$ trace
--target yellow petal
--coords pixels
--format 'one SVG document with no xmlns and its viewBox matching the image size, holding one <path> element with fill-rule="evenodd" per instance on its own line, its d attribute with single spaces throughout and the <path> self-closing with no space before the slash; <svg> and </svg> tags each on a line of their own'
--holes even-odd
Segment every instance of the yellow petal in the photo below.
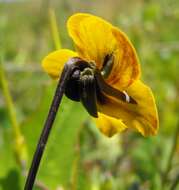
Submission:
<svg viewBox="0 0 179 190">
<path fill-rule="evenodd" d="M 88 14 L 82 13 L 78 13 L 76 14 L 71 16 L 68 21 L 67 24 L 69 34 L 72 38 L 75 44 L 80 57 L 84 58 L 88 61 L 95 61 L 99 70 L 102 66 L 103 60 L 104 60 L 104 56 L 111 53 L 114 49 L 116 44 L 112 33 L 111 30 L 112 25 L 111 25 L 102 19 L 98 17 Z"/>
<path fill-rule="evenodd" d="M 135 80 L 139 77 L 140 71 L 139 62 L 134 48 L 126 35 L 121 31 L 104 20 L 96 16 L 88 14 L 81 13 L 77 13 L 69 18 L 67 25 L 69 33 L 73 40 L 77 49 L 79 56 L 88 61 L 94 61 L 96 64 L 98 69 L 102 69 L 104 62 L 105 57 L 108 55 L 113 54 L 114 58 L 114 62 L 112 70 L 107 79 L 108 84 L 112 85 L 119 89 L 122 89 L 128 86 Z"/>
<path fill-rule="evenodd" d="M 65 63 L 72 57 L 76 57 L 77 55 L 77 53 L 67 49 L 60 49 L 62 50 L 58 50 L 53 52 L 49 54 L 43 59 L 42 64 L 43 69 L 53 78 L 56 79 L 58 79 L 63 69 Z"/>
<path fill-rule="evenodd" d="M 101 105 L 101 104 L 97 105 L 99 106 L 99 111 L 103 113 L 122 120 L 122 122 L 128 126 L 128 127 L 137 129 L 142 135 L 146 136 L 150 135 L 154 135 L 157 133 L 159 125 L 158 116 L 158 115 L 154 98 L 151 89 L 140 81 L 136 80 L 131 86 L 130 85 L 126 91 L 130 97 L 131 96 L 137 103 L 138 104 L 133 104 L 125 103 L 112 97 L 108 97 L 106 104 Z"/>
<path fill-rule="evenodd" d="M 105 115 L 101 113 L 98 113 L 98 117 L 99 118 L 95 119 L 96 123 L 97 126 L 100 131 L 105 135 L 109 137 L 111 137 L 117 133 L 121 132 L 127 128 L 127 127 L 121 120 Z"/>
</svg>

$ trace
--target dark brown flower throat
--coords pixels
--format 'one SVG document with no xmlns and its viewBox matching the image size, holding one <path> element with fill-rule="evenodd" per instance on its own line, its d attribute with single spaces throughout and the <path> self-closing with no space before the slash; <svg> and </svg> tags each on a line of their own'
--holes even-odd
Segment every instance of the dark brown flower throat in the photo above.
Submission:
<svg viewBox="0 0 179 190">
<path fill-rule="evenodd" d="M 99 71 L 95 66 L 93 63 L 87 62 L 77 57 L 73 57 L 75 58 L 71 58 L 71 64 L 75 64 L 75 68 L 68 81 L 65 90 L 65 95 L 69 98 L 74 101 L 81 101 L 83 105 L 91 116 L 96 117 L 98 117 L 97 106 L 97 102 L 101 104 L 105 104 L 106 103 L 108 98 L 106 95 L 112 96 L 122 101 L 127 103 L 136 104 L 136 101 L 132 98 L 125 92 L 117 91 L 119 90 L 115 89 L 107 84 L 104 79 L 102 75 L 103 71 Z M 110 55 L 109 58 L 111 59 Z M 106 62 L 106 57 L 105 60 Z"/>
</svg>

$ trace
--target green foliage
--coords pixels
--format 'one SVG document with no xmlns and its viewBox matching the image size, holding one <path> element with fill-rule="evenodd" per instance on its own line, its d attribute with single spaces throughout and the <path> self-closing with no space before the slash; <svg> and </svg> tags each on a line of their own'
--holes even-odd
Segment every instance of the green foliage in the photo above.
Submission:
<svg viewBox="0 0 179 190">
<path fill-rule="evenodd" d="M 68 48 L 72 46 L 65 27 L 66 19 L 74 12 L 89 12 L 103 17 L 115 24 L 128 34 L 138 52 L 142 69 L 142 78 L 153 90 L 159 111 L 160 123 L 159 134 L 155 137 L 145 138 L 133 132 L 127 132 L 109 139 L 100 134 L 98 130 L 80 103 L 74 102 L 64 97 L 46 147 L 37 177 L 37 186 L 33 189 L 40 190 L 39 182 L 53 190 L 62 187 L 66 190 L 137 190 L 145 189 L 152 190 L 169 190 L 177 184 L 179 174 L 178 155 L 179 151 L 177 125 L 179 110 L 179 68 L 178 64 L 179 56 L 179 1 L 173 0 L 119 1 L 78 1 L 64 0 L 60 1 L 54 0 L 50 1 L 46 0 L 14 1 L 0 1 L 0 55 L 4 54 L 3 66 L 15 109 L 17 120 L 21 133 L 24 137 L 28 152 L 28 160 L 25 171 L 29 168 L 40 134 L 52 100 L 56 85 L 43 72 L 39 64 L 46 54 L 54 49 L 54 40 L 58 37 L 56 33 L 52 37 L 50 28 L 48 11 L 50 6 L 55 11 L 63 48 Z M 12 124 L 8 114 L 8 109 L 1 85 L 0 87 L 0 190 L 23 190 L 25 179 L 24 168 L 19 163 L 13 149 L 15 140 Z M 178 184 L 175 189 L 179 188 Z"/>
</svg>

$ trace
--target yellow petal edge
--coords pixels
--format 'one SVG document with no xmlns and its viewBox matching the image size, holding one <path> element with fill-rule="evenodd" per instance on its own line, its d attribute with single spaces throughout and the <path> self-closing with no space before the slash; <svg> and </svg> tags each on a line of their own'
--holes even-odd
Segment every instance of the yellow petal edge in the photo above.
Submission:
<svg viewBox="0 0 179 190">
<path fill-rule="evenodd" d="M 128 128 L 135 129 L 139 132 L 144 136 L 156 135 L 159 127 L 159 123 L 157 110 L 154 97 L 153 96 L 151 89 L 146 85 L 140 81 L 139 80 L 135 82 L 126 90 L 126 91 L 128 95 L 132 97 L 136 100 L 137 104 L 131 104 L 123 102 L 112 97 L 108 97 L 107 103 L 105 104 L 98 104 L 98 110 L 102 113 L 121 120 Z"/>
<path fill-rule="evenodd" d="M 76 57 L 77 55 L 77 53 L 73 51 L 66 49 L 62 49 L 55 51 L 49 54 L 44 58 L 42 62 L 42 66 L 45 71 L 46 72 L 54 79 L 58 79 L 61 73 L 66 62 L 72 57 Z"/>
</svg>

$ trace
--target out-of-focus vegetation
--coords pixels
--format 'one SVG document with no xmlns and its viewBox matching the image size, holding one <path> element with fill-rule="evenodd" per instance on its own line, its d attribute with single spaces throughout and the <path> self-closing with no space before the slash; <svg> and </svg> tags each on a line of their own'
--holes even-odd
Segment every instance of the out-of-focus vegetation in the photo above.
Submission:
<svg viewBox="0 0 179 190">
<path fill-rule="evenodd" d="M 29 166 L 46 116 L 54 93 L 56 83 L 51 80 L 41 69 L 41 59 L 55 48 L 50 22 L 49 9 L 55 10 L 62 47 L 72 48 L 72 42 L 68 36 L 65 24 L 68 17 L 76 12 L 88 12 L 103 17 L 127 33 L 137 50 L 141 63 L 143 80 L 153 89 L 158 107 L 160 122 L 160 130 L 156 137 L 145 138 L 136 133 L 128 131 L 109 139 L 100 134 L 81 105 L 64 98 L 63 103 L 56 120 L 41 164 L 35 189 L 72 190 L 170 190 L 179 189 L 179 153 L 179 126 L 177 122 L 179 115 L 179 0 L 173 0 L 67 0 L 0 0 L 0 87 L 0 190 L 22 190 L 25 180 L 26 173 Z"/>
</svg>

